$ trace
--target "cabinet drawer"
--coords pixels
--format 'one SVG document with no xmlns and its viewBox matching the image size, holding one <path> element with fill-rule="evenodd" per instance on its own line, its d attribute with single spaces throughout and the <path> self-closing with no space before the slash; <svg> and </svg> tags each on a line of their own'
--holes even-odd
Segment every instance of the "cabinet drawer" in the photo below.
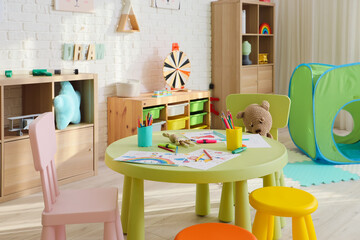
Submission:
<svg viewBox="0 0 360 240">
<path fill-rule="evenodd" d="M 57 132 L 57 146 L 58 144 L 57 152 L 55 156 L 55 159 L 58 177 L 59 180 L 81 174 L 93 171 L 93 127 L 88 127 L 90 128 L 85 128 L 67 131 Z"/>
<path fill-rule="evenodd" d="M 258 92 L 261 93 L 272 93 L 273 91 L 273 66 L 259 66 L 258 69 Z"/>
<path fill-rule="evenodd" d="M 241 68 L 241 76 L 240 89 L 240 93 L 257 93 L 257 87 L 258 71 L 257 67 L 250 67 L 248 68 Z"/>
<path fill-rule="evenodd" d="M 5 159 L 4 168 L 4 195 L 6 195 L 17 192 L 27 189 L 39 186 L 41 185 L 40 177 L 40 173 L 35 171 L 32 154 L 30 143 L 29 139 L 16 140 L 18 141 L 8 142 L 4 143 L 4 161 Z"/>
</svg>

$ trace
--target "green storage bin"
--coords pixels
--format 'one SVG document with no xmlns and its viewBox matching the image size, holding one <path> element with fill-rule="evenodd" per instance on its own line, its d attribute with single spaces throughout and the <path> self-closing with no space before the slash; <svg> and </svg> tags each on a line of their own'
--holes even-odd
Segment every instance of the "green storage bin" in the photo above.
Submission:
<svg viewBox="0 0 360 240">
<path fill-rule="evenodd" d="M 158 119 L 160 116 L 160 110 L 161 110 L 165 107 L 163 106 L 156 106 L 158 107 L 144 108 L 143 111 L 143 119 L 145 122 L 146 118 L 146 117 L 148 113 L 152 114 L 153 118 L 154 119 Z"/>
<path fill-rule="evenodd" d="M 204 109 L 205 102 L 208 102 L 208 99 L 204 99 L 200 100 L 192 101 L 190 103 L 190 112 L 196 112 L 203 111 Z"/>
<path fill-rule="evenodd" d="M 167 129 L 170 130 L 177 130 L 184 129 L 186 126 L 186 120 L 187 120 L 190 118 L 186 116 L 180 116 L 182 117 L 178 117 L 171 119 L 170 118 L 167 122 Z"/>
<path fill-rule="evenodd" d="M 208 113 L 206 112 L 201 112 L 203 113 L 198 113 L 190 116 L 190 126 L 201 124 L 204 122 L 204 116 Z"/>
</svg>

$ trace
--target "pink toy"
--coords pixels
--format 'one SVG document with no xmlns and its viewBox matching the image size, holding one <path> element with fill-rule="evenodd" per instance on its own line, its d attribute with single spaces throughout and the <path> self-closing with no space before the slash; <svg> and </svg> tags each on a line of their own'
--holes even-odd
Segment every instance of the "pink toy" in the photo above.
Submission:
<svg viewBox="0 0 360 240">
<path fill-rule="evenodd" d="M 44 202 L 45 207 L 42 216 L 42 225 L 43 225 L 41 237 L 42 240 L 66 239 L 65 224 L 74 224 L 87 223 L 104 222 L 104 240 L 124 240 L 118 205 L 118 188 L 105 188 L 59 191 L 54 160 L 56 150 L 56 141 L 54 120 L 53 113 L 49 112 L 41 115 L 34 120 L 31 124 L 29 130 L 30 139 L 34 162 L 35 169 L 40 172 Z"/>
</svg>

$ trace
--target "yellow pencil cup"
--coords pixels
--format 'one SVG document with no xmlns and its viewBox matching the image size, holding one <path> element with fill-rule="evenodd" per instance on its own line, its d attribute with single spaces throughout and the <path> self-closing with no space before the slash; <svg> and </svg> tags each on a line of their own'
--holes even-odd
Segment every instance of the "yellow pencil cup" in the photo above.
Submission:
<svg viewBox="0 0 360 240">
<path fill-rule="evenodd" d="M 242 127 L 235 127 L 235 129 L 226 129 L 226 133 L 227 147 L 228 150 L 232 151 L 238 148 L 242 147 Z"/>
</svg>

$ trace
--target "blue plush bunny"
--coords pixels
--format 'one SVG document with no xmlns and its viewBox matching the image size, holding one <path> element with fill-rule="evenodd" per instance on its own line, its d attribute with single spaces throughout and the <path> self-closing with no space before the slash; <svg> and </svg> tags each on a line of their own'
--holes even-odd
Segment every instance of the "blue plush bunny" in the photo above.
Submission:
<svg viewBox="0 0 360 240">
<path fill-rule="evenodd" d="M 81 97 L 79 92 L 74 90 L 74 89 L 70 82 L 66 81 L 60 83 L 61 89 L 58 96 L 54 97 L 54 105 L 55 109 L 56 125 L 57 129 L 63 129 L 68 126 L 70 122 L 76 124 L 80 123 L 81 117 L 80 109 L 80 105 Z"/>
</svg>

